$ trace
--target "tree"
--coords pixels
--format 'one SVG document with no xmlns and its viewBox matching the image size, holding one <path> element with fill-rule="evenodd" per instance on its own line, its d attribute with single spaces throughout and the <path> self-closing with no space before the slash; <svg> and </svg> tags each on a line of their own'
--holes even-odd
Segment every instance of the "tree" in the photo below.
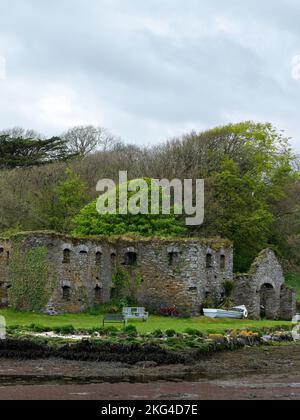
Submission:
<svg viewBox="0 0 300 420">
<path fill-rule="evenodd" d="M 107 151 L 114 145 L 116 141 L 114 137 L 104 128 L 100 127 L 95 127 L 90 125 L 88 126 L 77 126 L 71 129 L 62 135 L 62 137 L 65 141 L 71 153 L 77 154 L 81 157 L 84 157 L 89 154 L 97 150 Z"/>
<path fill-rule="evenodd" d="M 43 215 L 48 228 L 55 231 L 65 233 L 69 233 L 73 227 L 73 219 L 87 202 L 86 186 L 79 176 L 70 169 L 66 169 L 64 176 L 54 189 L 53 192 L 51 201 L 46 203 L 46 205 L 43 210 Z"/>
<path fill-rule="evenodd" d="M 74 154 L 70 153 L 67 149 L 65 141 L 57 137 L 50 138 L 45 140 L 19 137 L 12 137 L 9 135 L 0 135 L 0 169 L 27 167 L 60 161 L 64 161 L 74 157 Z"/>
<path fill-rule="evenodd" d="M 43 135 L 32 129 L 25 129 L 21 127 L 14 127 L 12 128 L 7 129 L 3 130 L 0 130 L 0 136 L 4 135 L 7 136 L 12 139 L 16 138 L 29 139 L 33 139 L 37 140 L 39 139 L 43 139 L 47 138 Z"/>
<path fill-rule="evenodd" d="M 129 213 L 125 215 L 121 214 L 117 211 L 117 214 L 106 214 L 100 215 L 97 210 L 95 200 L 82 209 L 77 217 L 74 218 L 75 228 L 74 233 L 78 235 L 107 235 L 109 236 L 130 234 L 148 237 L 154 236 L 163 237 L 178 237 L 186 235 L 187 229 L 181 220 L 177 218 L 172 210 L 170 215 L 160 215 L 143 214 L 133 215 Z M 151 194 L 150 180 L 146 179 L 148 186 L 148 197 L 150 200 Z M 128 192 L 128 202 L 135 193 L 133 192 Z M 116 189 L 116 194 L 119 198 L 120 185 Z M 119 202 L 117 198 L 117 208 Z"/>
</svg>

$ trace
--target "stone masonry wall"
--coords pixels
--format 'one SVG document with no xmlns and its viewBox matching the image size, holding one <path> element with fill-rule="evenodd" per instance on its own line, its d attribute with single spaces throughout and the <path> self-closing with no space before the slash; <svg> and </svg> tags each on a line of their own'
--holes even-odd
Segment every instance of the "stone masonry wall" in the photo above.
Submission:
<svg viewBox="0 0 300 420">
<path fill-rule="evenodd" d="M 283 286 L 281 292 L 281 302 L 280 315 L 280 319 L 289 321 L 295 317 L 296 313 L 296 293 L 292 290 L 288 288 Z"/>
<path fill-rule="evenodd" d="M 3 307 L 7 306 L 8 302 L 7 291 L 9 286 L 8 279 L 9 262 L 10 254 L 11 249 L 8 241 L 1 241 L 0 246 L 0 308 Z"/>
<path fill-rule="evenodd" d="M 237 305 L 245 304 L 249 312 L 249 316 L 254 319 L 260 319 L 262 315 L 268 319 L 280 319 L 283 315 L 283 319 L 292 319 L 291 315 L 295 310 L 296 306 L 295 302 L 290 294 L 283 291 L 284 280 L 283 271 L 278 259 L 273 251 L 268 249 L 263 251 L 258 257 L 253 264 L 250 271 L 247 275 L 239 275 L 235 277 L 236 287 L 234 299 Z"/>
<path fill-rule="evenodd" d="M 95 305 L 109 302 L 115 293 L 114 275 L 117 268 L 122 268 L 133 282 L 138 281 L 136 292 L 136 303 L 150 310 L 156 311 L 175 305 L 181 313 L 199 315 L 206 300 L 213 300 L 218 304 L 223 296 L 223 281 L 233 279 L 233 250 L 231 242 L 218 239 L 207 240 L 195 239 L 176 240 L 172 239 L 162 239 L 88 238 L 84 239 L 43 232 L 19 235 L 24 252 L 42 245 L 48 249 L 48 257 L 55 282 L 54 291 L 45 311 L 50 314 L 69 312 L 79 312 Z M 295 311 L 295 295 L 283 286 L 284 280 L 281 266 L 273 251 L 265 250 L 257 258 L 248 274 L 234 277 L 236 285 L 234 300 L 237 305 L 247 305 L 250 318 L 259 319 L 263 311 L 268 319 L 291 319 Z M 7 291 L 9 287 L 9 256 L 13 255 L 15 237 L 10 241 L 0 240 L 0 306 L 8 306 Z"/>
<path fill-rule="evenodd" d="M 46 311 L 51 314 L 63 312 L 80 312 L 97 304 L 109 302 L 113 295 L 115 286 L 113 281 L 113 277 L 116 267 L 123 267 L 132 278 L 138 278 L 140 283 L 137 293 L 137 303 L 146 307 L 151 310 L 159 310 L 163 307 L 175 305 L 183 312 L 190 314 L 200 314 L 203 301 L 209 296 L 218 301 L 222 294 L 222 284 L 224 280 L 232 278 L 233 266 L 233 255 L 231 243 L 227 241 L 215 240 L 189 240 L 155 239 L 135 240 L 118 238 L 110 240 L 94 239 L 82 239 L 54 234 L 36 233 L 25 235 L 22 239 L 22 246 L 24 251 L 41 246 L 48 248 L 48 256 L 53 272 L 56 284 L 54 292 L 47 306 Z M 7 273 L 3 271 L 0 278 L 2 282 L 9 282 Z M 134 258 L 134 264 L 129 260 Z"/>
<path fill-rule="evenodd" d="M 137 275 L 143 280 L 138 293 L 138 300 L 141 305 L 154 310 L 175 305 L 180 311 L 193 314 L 200 314 L 202 304 L 208 294 L 218 302 L 222 294 L 222 284 L 224 280 L 232 278 L 233 266 L 232 248 L 220 246 L 218 240 L 205 243 L 195 240 L 178 241 L 174 240 L 153 240 L 149 241 L 140 241 L 134 244 L 121 241 L 118 245 L 119 264 L 124 265 L 125 257 L 127 252 L 135 253 L 137 257 L 137 263 L 132 275 Z M 211 266 L 207 268 L 207 255 L 211 255 Z"/>
</svg>

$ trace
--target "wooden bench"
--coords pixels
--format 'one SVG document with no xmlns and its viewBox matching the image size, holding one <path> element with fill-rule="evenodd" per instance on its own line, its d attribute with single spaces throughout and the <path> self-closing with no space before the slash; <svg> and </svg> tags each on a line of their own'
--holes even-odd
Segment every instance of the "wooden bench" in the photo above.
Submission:
<svg viewBox="0 0 300 420">
<path fill-rule="evenodd" d="M 123 315 L 126 320 L 126 321 L 130 319 L 139 319 L 144 321 L 144 322 L 148 321 L 149 315 L 148 311 L 147 313 L 144 307 L 128 307 L 127 308 L 123 308 Z"/>
<path fill-rule="evenodd" d="M 127 321 L 124 316 L 125 315 L 119 314 L 105 314 L 103 318 L 103 328 L 105 325 L 105 323 L 123 323 L 125 328 Z"/>
</svg>

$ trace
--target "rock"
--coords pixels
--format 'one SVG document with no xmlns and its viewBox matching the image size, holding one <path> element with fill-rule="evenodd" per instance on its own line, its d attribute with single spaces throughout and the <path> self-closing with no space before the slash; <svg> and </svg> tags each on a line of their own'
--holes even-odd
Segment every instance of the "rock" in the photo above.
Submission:
<svg viewBox="0 0 300 420">
<path fill-rule="evenodd" d="M 145 369 L 148 368 L 153 368 L 158 366 L 158 364 L 156 362 L 152 361 L 142 361 L 144 362 L 140 362 L 136 363 L 136 367 L 140 367 Z"/>
<path fill-rule="evenodd" d="M 263 343 L 268 343 L 272 341 L 273 341 L 273 337 L 271 336 L 263 336 L 261 339 Z"/>
</svg>

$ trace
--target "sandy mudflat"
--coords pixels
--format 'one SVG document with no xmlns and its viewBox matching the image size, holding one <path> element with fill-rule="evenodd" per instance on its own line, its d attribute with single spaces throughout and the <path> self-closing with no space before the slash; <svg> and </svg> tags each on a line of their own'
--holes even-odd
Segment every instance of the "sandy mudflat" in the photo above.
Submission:
<svg viewBox="0 0 300 420">
<path fill-rule="evenodd" d="M 118 364 L 78 362 L 60 360 L 42 360 L 28 361 L 0 360 L 0 399 L 52 399 L 87 400 L 128 399 L 133 400 L 142 399 L 166 400 L 179 399 L 183 400 L 230 399 L 292 399 L 300 400 L 300 345 L 292 344 L 278 347 L 270 347 L 248 348 L 242 350 L 217 354 L 206 358 L 192 366 L 136 367 Z"/>
</svg>

